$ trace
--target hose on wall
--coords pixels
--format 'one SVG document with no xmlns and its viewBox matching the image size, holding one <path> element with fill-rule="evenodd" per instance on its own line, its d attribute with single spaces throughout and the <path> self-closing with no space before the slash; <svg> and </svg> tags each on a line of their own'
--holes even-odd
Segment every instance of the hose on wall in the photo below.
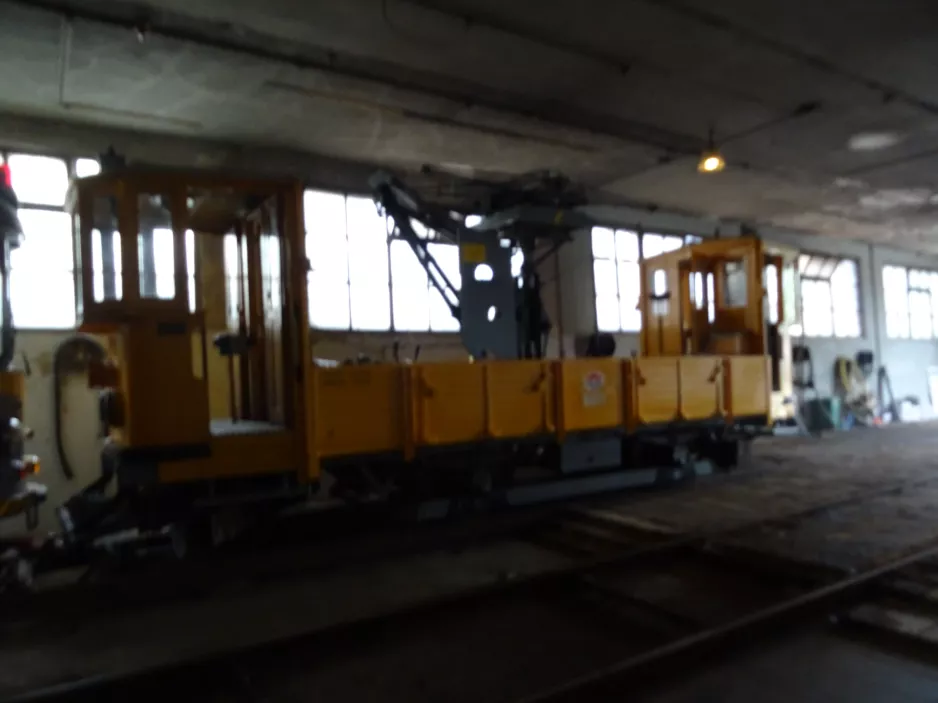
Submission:
<svg viewBox="0 0 938 703">
<path fill-rule="evenodd" d="M 78 335 L 67 338 L 56 347 L 53 357 L 53 372 L 54 400 L 53 405 L 55 446 L 63 473 L 67 480 L 72 480 L 76 474 L 65 452 L 63 434 L 63 387 L 68 375 L 86 372 L 91 362 L 102 363 L 106 358 L 106 352 L 103 346 L 94 338 L 83 335 Z"/>
</svg>

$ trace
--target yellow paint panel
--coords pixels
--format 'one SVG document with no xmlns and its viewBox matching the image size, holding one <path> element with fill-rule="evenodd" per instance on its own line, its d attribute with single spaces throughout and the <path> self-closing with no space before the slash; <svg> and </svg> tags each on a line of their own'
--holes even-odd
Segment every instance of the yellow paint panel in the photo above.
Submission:
<svg viewBox="0 0 938 703">
<path fill-rule="evenodd" d="M 725 394 L 728 415 L 733 418 L 740 418 L 749 416 L 768 415 L 770 411 L 771 379 L 769 368 L 769 356 L 735 356 L 726 358 L 724 363 L 726 387 Z"/>
<path fill-rule="evenodd" d="M 616 427 L 622 423 L 622 394 L 621 361 L 613 359 L 584 359 L 557 362 L 562 385 L 560 411 L 560 425 L 565 432 Z"/>
<path fill-rule="evenodd" d="M 720 416 L 722 412 L 722 361 L 721 357 L 697 356 L 680 357 L 679 363 L 680 381 L 680 400 L 681 416 L 683 420 L 702 420 Z"/>
<path fill-rule="evenodd" d="M 678 357 L 647 357 L 631 360 L 634 371 L 634 415 L 636 424 L 652 424 L 669 423 L 678 419 L 679 414 Z"/>
<path fill-rule="evenodd" d="M 486 435 L 486 415 L 483 370 L 483 364 L 451 363 L 421 365 L 414 367 L 414 384 L 413 391 L 416 409 L 416 435 L 418 444 L 439 445 L 477 441 Z"/>
<path fill-rule="evenodd" d="M 479 243 L 464 243 L 460 245 L 460 258 L 463 263 L 475 263 L 477 264 L 486 262 L 486 251 L 485 244 Z"/>
<path fill-rule="evenodd" d="M 201 458 L 164 462 L 157 464 L 159 481 L 170 483 L 262 474 L 280 473 L 295 471 L 300 460 L 297 451 L 296 437 L 293 433 L 285 432 L 231 434 L 223 436 L 213 436 L 210 441 L 211 455 Z"/>
<path fill-rule="evenodd" d="M 488 397 L 488 428 L 491 436 L 501 438 L 553 432 L 555 427 L 553 396 L 553 382 L 550 364 L 538 361 L 495 361 L 484 364 Z"/>
<path fill-rule="evenodd" d="M 331 369 L 319 369 L 314 376 L 316 380 L 317 436 L 320 456 L 375 453 L 397 451 L 402 449 L 405 425 L 403 416 L 404 408 L 402 397 L 402 368 L 396 365 L 373 365 L 344 366 Z"/>
</svg>

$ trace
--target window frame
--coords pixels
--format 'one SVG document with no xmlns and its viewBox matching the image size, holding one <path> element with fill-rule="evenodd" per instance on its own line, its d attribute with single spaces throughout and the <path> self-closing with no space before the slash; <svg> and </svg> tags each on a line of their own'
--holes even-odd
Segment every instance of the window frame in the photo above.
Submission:
<svg viewBox="0 0 938 703">
<path fill-rule="evenodd" d="M 886 337 L 890 339 L 918 342 L 926 342 L 938 339 L 938 271 L 932 269 L 915 267 L 899 264 L 884 264 L 881 269 L 883 297 L 883 310 L 887 319 Z M 887 269 L 901 271 L 904 284 L 902 295 L 905 303 L 904 310 L 889 310 L 889 302 L 896 294 L 887 292 Z M 929 317 L 930 323 L 927 336 L 917 335 L 915 313 L 913 309 L 913 296 L 925 294 L 929 299 Z M 896 313 L 904 313 L 906 324 L 902 328 L 903 333 L 896 334 L 894 330 L 889 329 L 888 319 Z M 918 278 L 923 275 L 930 281 L 927 287 L 918 283 L 913 283 L 913 278 Z"/>
<path fill-rule="evenodd" d="M 801 250 L 798 257 L 798 273 L 801 290 L 801 336 L 814 339 L 864 339 L 864 328 L 860 261 L 856 258 Z M 852 265 L 854 272 L 853 297 L 855 304 L 857 322 L 856 333 L 839 334 L 837 323 L 839 316 L 847 311 L 838 310 L 838 298 L 835 294 L 834 278 L 839 268 L 845 264 Z M 825 325 L 824 332 L 811 332 L 804 312 L 807 306 L 806 283 L 810 284 L 807 288 L 825 288 L 827 292 L 825 297 L 829 302 L 829 325 Z M 817 264 L 818 273 L 808 274 L 802 272 L 810 267 L 812 263 Z M 835 262 L 829 274 L 823 275 L 824 264 L 829 264 Z M 808 263 L 802 266 L 802 261 L 806 259 Z"/>
<path fill-rule="evenodd" d="M 428 324 L 427 328 L 411 326 L 399 328 L 395 313 L 395 289 L 400 295 L 408 286 L 400 282 L 395 286 L 392 250 L 394 242 L 403 242 L 403 239 L 394 235 L 387 215 L 382 218 L 386 234 L 384 259 L 387 270 L 388 298 L 388 326 L 380 329 L 356 325 L 352 308 L 355 293 L 352 272 L 352 246 L 348 213 L 349 198 L 363 199 L 369 196 L 356 192 L 348 192 L 309 187 L 304 190 L 304 222 L 305 232 L 304 241 L 311 274 L 317 271 L 315 258 L 311 254 L 315 233 L 313 225 L 315 215 L 313 210 L 307 206 L 307 194 L 318 194 L 342 197 L 344 214 L 344 234 L 345 250 L 342 255 L 345 263 L 344 281 L 340 284 L 334 282 L 337 288 L 343 285 L 348 292 L 349 322 L 347 326 L 328 326 L 315 323 L 316 310 L 313 296 L 309 296 L 309 327 L 319 333 L 421 334 L 436 335 L 450 335 L 459 333 L 460 327 L 458 321 L 452 319 L 448 309 L 437 300 L 440 296 L 421 267 L 421 271 L 426 278 L 427 294 L 427 313 Z M 431 239 L 431 247 L 448 246 L 457 249 L 457 244 L 437 237 Z M 458 273 L 458 254 L 457 250 L 457 270 L 449 274 L 457 288 L 461 287 L 461 279 L 451 274 Z M 385 301 L 382 295 L 382 300 L 375 303 L 383 305 Z M 444 308 L 447 319 L 442 319 Z M 414 256 L 409 250 L 405 255 Z"/>
<path fill-rule="evenodd" d="M 641 275 L 640 266 L 642 262 L 659 254 L 677 250 L 702 241 L 702 236 L 688 233 L 677 234 L 669 232 L 654 232 L 611 225 L 597 225 L 590 229 L 595 325 L 597 332 L 613 334 L 640 334 L 643 322 L 638 308 L 640 297 L 636 301 L 637 325 L 625 327 L 622 322 L 622 292 L 621 284 L 623 267 L 638 267 L 637 276 Z M 612 262 L 615 268 L 616 290 L 616 307 L 620 323 L 615 330 L 606 327 L 600 328 L 600 298 L 610 294 L 598 291 L 596 284 L 596 261 Z M 592 245 L 595 230 L 605 230 L 612 233 L 614 247 L 619 233 L 634 236 L 638 256 L 634 259 L 620 257 L 617 248 L 613 253 L 613 258 L 597 255 Z M 661 247 L 659 252 L 646 254 L 647 246 L 646 237 L 659 238 L 663 241 L 680 241 L 680 246 L 672 246 Z"/>
<path fill-rule="evenodd" d="M 18 330 L 29 331 L 53 331 L 58 332 L 77 329 L 77 282 L 78 272 L 75 262 L 72 244 L 75 224 L 74 215 L 68 218 L 68 233 L 62 233 L 63 245 L 67 244 L 71 264 L 68 273 L 71 278 L 71 288 L 73 292 L 71 310 L 67 315 L 70 319 L 70 324 L 50 325 L 44 319 L 39 325 L 22 315 L 22 311 L 14 316 L 14 325 Z M 78 160 L 97 161 L 97 157 L 64 155 L 60 153 L 32 150 L 22 150 L 15 147 L 0 147 L 0 163 L 7 163 L 11 157 L 34 157 L 56 159 L 64 164 L 68 181 L 75 177 Z M 46 202 L 34 202 L 20 198 L 17 193 L 19 213 L 37 211 L 68 214 L 65 202 L 68 196 L 63 196 L 63 201 L 61 205 L 50 204 Z M 57 302 L 62 299 L 55 296 L 43 296 L 44 303 Z M 11 261 L 11 287 L 15 288 L 15 271 Z M 11 301 L 15 310 L 15 300 L 19 296 L 15 290 L 11 290 Z M 25 232 L 23 246 L 28 246 L 31 237 Z M 50 270 L 50 274 L 57 275 L 66 273 Z"/>
</svg>

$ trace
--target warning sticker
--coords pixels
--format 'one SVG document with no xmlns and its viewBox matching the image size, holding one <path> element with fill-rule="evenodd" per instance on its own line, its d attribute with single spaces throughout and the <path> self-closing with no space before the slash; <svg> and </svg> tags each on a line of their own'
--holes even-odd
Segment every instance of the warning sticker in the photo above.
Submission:
<svg viewBox="0 0 938 703">
<path fill-rule="evenodd" d="M 596 407 L 605 404 L 606 400 L 606 378 L 604 373 L 594 370 L 584 374 L 582 384 L 582 402 L 584 407 Z"/>
</svg>

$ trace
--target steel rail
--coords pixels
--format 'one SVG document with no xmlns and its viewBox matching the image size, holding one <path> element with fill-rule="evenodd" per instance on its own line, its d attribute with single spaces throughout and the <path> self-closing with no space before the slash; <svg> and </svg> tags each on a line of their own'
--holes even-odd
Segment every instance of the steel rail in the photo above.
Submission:
<svg viewBox="0 0 938 703">
<path fill-rule="evenodd" d="M 678 660 L 699 660 L 706 655 L 713 655 L 713 648 L 730 645 L 757 630 L 781 624 L 788 618 L 803 617 L 829 605 L 834 601 L 848 597 L 856 591 L 893 572 L 938 554 L 938 546 L 934 543 L 925 548 L 759 610 L 724 624 L 692 634 L 635 656 L 627 658 L 578 677 L 545 691 L 518 700 L 514 703 L 565 703 L 569 701 L 600 701 L 607 695 L 620 696 L 625 683 L 633 684 L 636 677 L 651 675 L 665 669 L 673 672 Z"/>
<path fill-rule="evenodd" d="M 333 640 L 375 632 L 386 626 L 438 613 L 447 609 L 500 597 L 508 597 L 523 591 L 550 588 L 604 569 L 661 558 L 671 553 L 693 548 L 717 538 L 858 503 L 932 482 L 938 479 L 920 479 L 871 490 L 787 514 L 757 519 L 659 540 L 610 556 L 596 558 L 513 579 L 493 582 L 404 605 L 385 612 L 348 621 L 314 631 L 301 632 L 276 640 L 252 644 L 134 671 L 88 677 L 66 683 L 43 687 L 8 698 L 9 702 L 77 700 L 98 700 L 101 695 L 114 695 L 149 681 L 155 682 L 167 676 L 218 666 L 239 657 L 251 657 L 262 651 L 281 651 L 299 644 L 327 647 Z M 840 593 L 853 584 L 861 584 L 938 552 L 937 547 L 819 589 L 720 627 L 685 638 L 568 683 L 570 693 L 575 699 L 581 689 L 601 684 L 608 678 L 626 674 L 675 654 L 693 649 L 703 642 L 716 642 L 729 637 L 741 629 L 767 621 L 802 604 L 810 604 Z M 559 688 L 540 694 L 545 701 L 567 700 L 568 688 Z M 542 700 L 533 696 L 531 703 Z"/>
</svg>

